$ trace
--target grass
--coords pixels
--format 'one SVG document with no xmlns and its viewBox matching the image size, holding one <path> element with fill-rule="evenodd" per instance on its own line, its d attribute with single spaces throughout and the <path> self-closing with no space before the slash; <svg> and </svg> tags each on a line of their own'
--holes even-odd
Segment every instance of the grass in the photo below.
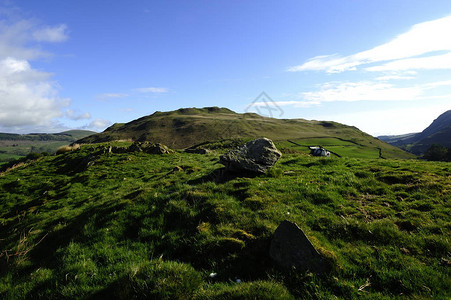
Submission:
<svg viewBox="0 0 451 300">
<path fill-rule="evenodd" d="M 106 153 L 102 145 L 84 145 L 79 149 L 56 156 L 37 157 L 24 165 L 0 175 L 0 294 L 3 299 L 62 298 L 251 299 L 329 299 L 335 297 L 344 299 L 447 298 L 451 296 L 450 262 L 451 196 L 450 163 L 352 158 L 316 158 L 287 149 L 277 164 L 268 174 L 250 178 L 224 174 L 217 160 L 222 151 L 219 144 L 213 153 L 203 155 L 178 152 L 166 155 L 153 155 L 140 152 L 124 153 Z M 320 275 L 278 269 L 268 256 L 271 237 L 278 224 L 285 219 L 297 222 L 330 266 L 330 272 Z M 128 143 L 122 142 L 115 145 L 126 147 Z"/>
</svg>

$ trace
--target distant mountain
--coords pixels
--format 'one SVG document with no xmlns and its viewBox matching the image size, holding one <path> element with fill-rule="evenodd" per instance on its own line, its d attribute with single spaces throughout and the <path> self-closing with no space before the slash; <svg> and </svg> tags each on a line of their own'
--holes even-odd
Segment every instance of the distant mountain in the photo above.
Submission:
<svg viewBox="0 0 451 300">
<path fill-rule="evenodd" d="M 96 133 L 96 132 L 84 130 L 69 130 L 59 133 L 40 133 L 20 134 L 4 133 L 0 133 L 0 141 L 9 140 L 13 141 L 16 140 L 39 141 L 74 141 L 82 138 Z"/>
<path fill-rule="evenodd" d="M 58 133 L 40 133 L 22 134 L 0 133 L 0 164 L 25 156 L 33 152 L 47 152 L 52 155 L 56 151 L 58 147 L 72 143 L 77 140 L 95 133 L 97 132 L 83 130 L 71 130 Z"/>
<path fill-rule="evenodd" d="M 307 145 L 319 145 L 326 146 L 339 155 L 351 156 L 355 154 L 361 157 L 412 158 L 412 156 L 353 127 L 330 121 L 312 121 L 301 119 L 279 119 L 264 117 L 254 113 L 239 114 L 226 108 L 208 107 L 206 108 L 183 108 L 178 110 L 166 112 L 158 112 L 124 124 L 114 124 L 103 132 L 78 140 L 77 143 L 98 143 L 122 140 L 127 141 L 149 141 L 157 143 L 162 143 L 174 149 L 182 149 L 210 141 L 215 141 L 229 139 L 248 139 L 262 137 L 267 137 L 277 142 L 288 141 L 288 145 L 301 146 L 308 150 Z"/>
<path fill-rule="evenodd" d="M 419 133 L 412 133 L 403 135 L 391 136 L 379 136 L 378 138 L 383 141 L 415 154 L 421 155 L 434 144 L 438 144 L 451 149 L 451 109 L 442 114 L 435 120 L 426 129 Z"/>
</svg>

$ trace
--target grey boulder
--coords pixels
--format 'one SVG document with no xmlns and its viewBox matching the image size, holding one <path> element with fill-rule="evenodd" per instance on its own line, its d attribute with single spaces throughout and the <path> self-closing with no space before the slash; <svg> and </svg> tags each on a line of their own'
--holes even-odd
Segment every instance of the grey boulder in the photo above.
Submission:
<svg viewBox="0 0 451 300">
<path fill-rule="evenodd" d="M 275 146 L 271 140 L 266 138 L 259 138 L 243 145 L 220 156 L 220 162 L 225 166 L 228 171 L 247 171 L 255 173 L 264 173 L 278 161 L 282 154 Z"/>
</svg>

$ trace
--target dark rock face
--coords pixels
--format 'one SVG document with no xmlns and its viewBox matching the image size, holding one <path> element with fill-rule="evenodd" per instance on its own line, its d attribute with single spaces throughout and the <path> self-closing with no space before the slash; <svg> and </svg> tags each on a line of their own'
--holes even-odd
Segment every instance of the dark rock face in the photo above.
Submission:
<svg viewBox="0 0 451 300">
<path fill-rule="evenodd" d="M 269 168 L 273 166 L 282 155 L 280 151 L 278 151 L 274 144 L 270 139 L 264 138 L 260 138 L 243 145 L 234 150 L 228 152 L 220 157 L 220 162 L 225 166 L 228 171 L 247 171 L 255 173 L 265 173 Z"/>
<path fill-rule="evenodd" d="M 315 249 L 302 230 L 294 223 L 285 220 L 279 225 L 274 234 L 270 247 L 270 256 L 280 267 L 288 269 L 295 268 L 301 271 L 306 271 L 308 270 L 315 273 L 322 273 L 326 271 L 327 267 L 326 263 L 319 253 Z"/>
</svg>

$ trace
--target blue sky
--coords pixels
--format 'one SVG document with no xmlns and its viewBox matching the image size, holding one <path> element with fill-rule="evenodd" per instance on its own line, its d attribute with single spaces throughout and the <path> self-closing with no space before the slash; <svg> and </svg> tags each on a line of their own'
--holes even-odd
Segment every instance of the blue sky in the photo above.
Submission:
<svg viewBox="0 0 451 300">
<path fill-rule="evenodd" d="M 45 0 L 41 1 L 0 1 L 0 132 L 56 132 L 68 129 L 87 129 L 99 131 L 116 122 L 126 122 L 157 111 L 174 110 L 183 107 L 197 107 L 214 106 L 227 107 L 237 112 L 258 111 L 265 115 L 266 100 L 279 109 L 276 117 L 330 120 L 355 126 L 372 135 L 397 134 L 421 131 L 442 113 L 451 108 L 451 1 L 382 0 L 372 1 L 299 0 L 295 1 L 70 1 Z M 256 99 L 264 91 L 271 99 Z"/>
</svg>

